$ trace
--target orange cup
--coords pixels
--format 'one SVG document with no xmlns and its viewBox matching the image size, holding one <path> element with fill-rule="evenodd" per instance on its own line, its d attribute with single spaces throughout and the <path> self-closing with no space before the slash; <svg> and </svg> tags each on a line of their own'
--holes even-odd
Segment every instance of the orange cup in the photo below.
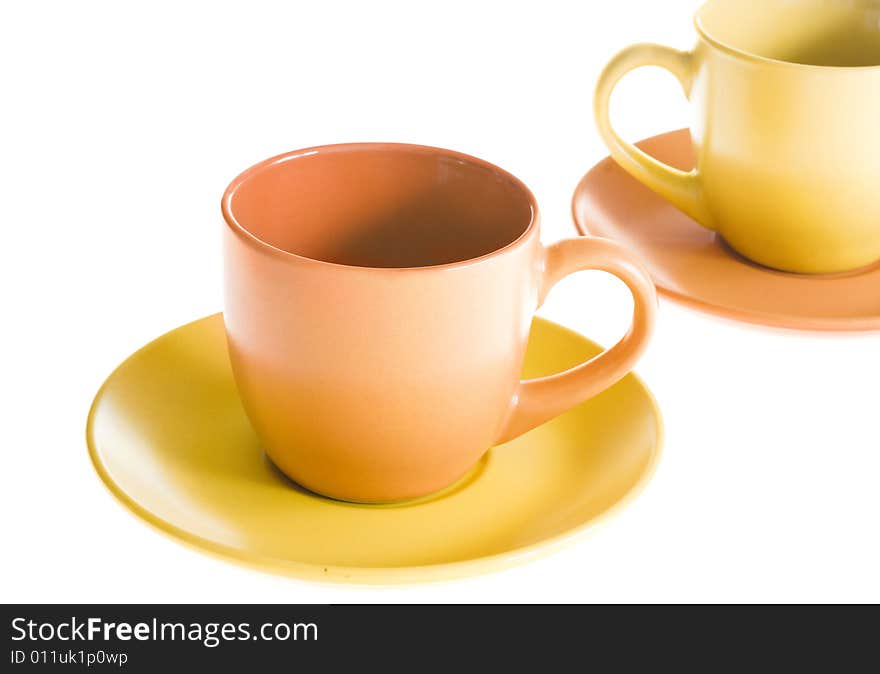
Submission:
<svg viewBox="0 0 880 674">
<path fill-rule="evenodd" d="M 539 241 L 539 212 L 532 192 L 514 176 L 484 161 L 448 150 L 404 144 L 365 143 L 317 147 L 279 155 L 249 168 L 232 182 L 221 199 L 225 228 L 225 323 L 233 372 L 245 409 L 269 457 L 290 478 L 310 490 L 333 498 L 361 502 L 387 502 L 418 497 L 448 486 L 464 475 L 491 446 L 510 440 L 608 388 L 630 370 L 644 349 L 655 319 L 656 294 L 646 271 L 634 256 L 610 240 L 574 237 L 544 248 Z M 585 268 L 612 272 L 626 283 L 636 300 L 632 327 L 620 342 L 594 359 L 559 374 L 527 381 L 519 379 L 532 316 L 550 288 L 563 276 Z"/>
</svg>

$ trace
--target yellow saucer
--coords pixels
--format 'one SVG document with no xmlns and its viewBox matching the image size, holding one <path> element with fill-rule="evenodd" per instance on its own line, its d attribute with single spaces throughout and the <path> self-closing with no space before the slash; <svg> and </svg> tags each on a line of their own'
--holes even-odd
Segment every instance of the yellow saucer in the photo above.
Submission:
<svg viewBox="0 0 880 674">
<path fill-rule="evenodd" d="M 358 505 L 330 500 L 305 491 L 285 478 L 264 456 L 239 402 L 228 361 L 222 317 L 219 313 L 175 329 L 136 352 L 114 371 L 96 396 L 88 419 L 87 440 L 94 467 L 111 492 L 137 515 L 174 537 L 198 548 L 265 570 L 306 578 L 369 583 L 391 583 L 432 580 L 488 571 L 528 559 L 590 525 L 627 497 L 650 476 L 659 453 L 663 425 L 656 404 L 647 389 L 633 374 L 592 400 L 510 443 L 491 449 L 469 475 L 445 491 L 414 502 L 383 506 Z M 524 374 L 531 378 L 563 369 L 597 353 L 601 348 L 570 330 L 537 318 L 532 328 Z"/>
</svg>

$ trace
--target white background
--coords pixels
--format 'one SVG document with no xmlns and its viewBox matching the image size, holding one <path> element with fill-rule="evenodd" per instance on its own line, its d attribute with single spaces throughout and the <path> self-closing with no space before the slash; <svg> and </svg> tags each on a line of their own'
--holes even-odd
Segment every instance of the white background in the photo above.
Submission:
<svg viewBox="0 0 880 674">
<path fill-rule="evenodd" d="M 111 497 L 92 471 L 84 443 L 84 424 L 91 398 L 107 374 L 137 347 L 179 324 L 221 309 L 220 193 L 236 173 L 266 156 L 310 145 L 359 140 L 407 141 L 455 148 L 499 164 L 531 185 L 543 209 L 545 242 L 573 235 L 568 202 L 577 179 L 605 154 L 591 118 L 592 87 L 601 68 L 617 49 L 641 40 L 691 47 L 694 1 L 618 0 L 614 2 L 372 2 L 233 3 L 5 2 L 0 10 L 0 239 L 2 405 L 0 598 L 4 601 L 356 602 L 541 601 L 880 601 L 880 427 L 880 336 L 834 337 L 784 334 L 717 321 L 662 301 L 657 335 L 637 370 L 659 398 L 668 428 L 664 455 L 654 479 L 636 501 L 578 541 L 548 558 L 500 573 L 441 584 L 384 588 L 320 585 L 264 575 L 188 550 L 136 520 Z M 628 324 L 631 301 L 619 281 L 590 271 L 568 279 L 552 293 L 541 313 L 608 345 Z M 612 108 L 617 126 L 630 140 L 688 125 L 688 106 L 671 75 L 647 68 L 622 82 Z"/>
</svg>

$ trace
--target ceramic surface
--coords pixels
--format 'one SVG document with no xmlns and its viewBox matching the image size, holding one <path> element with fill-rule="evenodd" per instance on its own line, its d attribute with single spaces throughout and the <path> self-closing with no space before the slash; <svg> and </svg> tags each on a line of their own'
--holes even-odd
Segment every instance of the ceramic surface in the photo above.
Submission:
<svg viewBox="0 0 880 674">
<path fill-rule="evenodd" d="M 611 240 L 569 239 L 545 247 L 540 244 L 538 205 L 521 181 L 491 164 L 456 152 L 414 145 L 365 143 L 319 147 L 282 155 L 258 164 L 237 178 L 224 195 L 226 284 L 225 317 L 232 366 L 244 406 L 268 454 L 284 473 L 309 489 L 341 500 L 383 502 L 419 497 L 445 487 L 465 475 L 490 446 L 518 436 L 607 388 L 631 369 L 645 347 L 653 326 L 656 298 L 649 276 L 636 257 Z M 623 339 L 605 353 L 566 372 L 533 381 L 519 381 L 531 317 L 554 282 L 581 269 L 600 269 L 619 276 L 629 287 L 636 301 L 632 327 Z"/>
<path fill-rule="evenodd" d="M 880 0 L 833 2 L 826 0 L 710 0 L 697 14 L 695 22 L 699 39 L 694 51 L 680 51 L 657 45 L 637 44 L 616 55 L 600 77 L 595 96 L 595 113 L 599 129 L 615 160 L 629 173 L 709 229 L 716 231 L 739 253 L 763 265 L 787 271 L 807 273 L 831 273 L 857 269 L 880 260 L 880 36 Z M 614 86 L 627 71 L 649 65 L 664 67 L 676 76 L 693 105 L 694 119 L 691 130 L 696 150 L 696 167 L 684 172 L 654 159 L 620 137 L 611 126 L 608 105 Z"/>
<path fill-rule="evenodd" d="M 645 261 L 661 294 L 697 309 L 730 319 L 796 330 L 848 331 L 880 330 L 880 263 L 862 270 L 836 275 L 801 275 L 775 271 L 751 262 L 732 251 L 717 234 L 707 230 L 630 176 L 612 158 L 606 158 L 583 177 L 574 194 L 572 206 L 574 220 L 580 233 L 615 238 L 631 248 Z M 693 165 L 693 153 L 688 130 L 684 129 L 654 137 L 638 144 L 643 151 L 670 165 L 686 171 Z"/>
<path fill-rule="evenodd" d="M 420 501 L 391 505 L 358 505 L 327 499 L 306 491 L 285 478 L 265 456 L 238 397 L 231 370 L 221 315 L 214 315 L 171 331 L 132 355 L 108 378 L 94 401 L 86 433 L 92 462 L 105 485 L 135 514 L 175 538 L 203 550 L 265 570 L 314 579 L 383 583 L 432 580 L 488 571 L 531 558 L 589 526 L 634 493 L 649 477 L 659 453 L 662 431 L 659 413 L 649 391 L 631 374 L 601 394 L 536 429 L 486 453 L 466 476 L 445 491 Z M 551 322 L 535 319 L 525 358 L 524 377 L 537 377 L 559 371 L 598 354 L 601 347 Z"/>
</svg>

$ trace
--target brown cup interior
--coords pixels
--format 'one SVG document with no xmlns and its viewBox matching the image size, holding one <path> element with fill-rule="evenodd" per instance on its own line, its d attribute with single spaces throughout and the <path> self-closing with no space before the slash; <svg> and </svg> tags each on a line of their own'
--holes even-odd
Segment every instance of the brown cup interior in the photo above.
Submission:
<svg viewBox="0 0 880 674">
<path fill-rule="evenodd" d="M 241 175 L 233 184 L 225 197 L 229 218 L 264 244 L 302 257 L 349 266 L 389 268 L 425 267 L 460 262 L 485 256 L 514 242 L 530 228 L 534 216 L 533 199 L 528 189 L 513 176 L 485 162 L 452 152 L 417 146 L 390 144 L 335 145 L 286 155 L 260 164 Z"/>
</svg>

